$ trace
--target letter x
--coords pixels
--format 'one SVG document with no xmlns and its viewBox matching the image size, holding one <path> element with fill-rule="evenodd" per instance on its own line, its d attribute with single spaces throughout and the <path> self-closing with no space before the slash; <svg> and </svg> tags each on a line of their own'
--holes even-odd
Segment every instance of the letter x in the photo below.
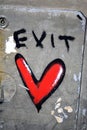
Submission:
<svg viewBox="0 0 87 130">
<path fill-rule="evenodd" d="M 34 37 L 34 38 L 36 41 L 37 42 L 36 47 L 38 47 L 38 46 L 42 48 L 43 48 L 42 42 L 46 36 L 46 32 L 44 31 L 43 31 L 41 36 L 39 40 L 34 32 L 33 30 L 32 33 Z"/>
</svg>

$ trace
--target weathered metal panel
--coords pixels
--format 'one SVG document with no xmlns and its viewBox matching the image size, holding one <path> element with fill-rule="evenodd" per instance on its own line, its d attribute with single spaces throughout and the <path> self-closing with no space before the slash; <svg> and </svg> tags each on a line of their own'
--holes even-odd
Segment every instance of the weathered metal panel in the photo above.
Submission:
<svg viewBox="0 0 87 130">
<path fill-rule="evenodd" d="M 5 108 L 5 104 L 2 105 L 2 109 L 5 110 L 1 115 L 1 119 L 9 121 L 10 120 L 19 120 L 20 122 L 15 122 L 17 129 L 23 127 L 27 129 L 29 128 L 36 129 L 34 128 L 43 129 L 53 129 L 58 130 L 62 129 L 67 130 L 72 130 L 76 128 L 76 124 L 78 116 L 78 104 L 81 86 L 82 70 L 83 59 L 84 49 L 84 41 L 86 20 L 82 13 L 77 11 L 60 10 L 54 9 L 49 9 L 41 8 L 43 9 L 33 8 L 29 8 L 22 6 L 0 6 L 0 15 L 5 17 L 7 21 L 7 26 L 3 28 L 1 25 L 1 31 L 5 34 L 0 35 L 0 39 L 4 35 L 4 42 L 2 45 L 4 49 L 2 50 L 3 54 L 0 58 L 4 63 L 0 62 L 1 70 L 1 71 L 5 73 L 4 77 L 1 81 L 1 85 L 3 85 L 5 90 L 4 95 L 5 101 L 9 101 L 14 94 L 15 94 L 14 98 L 9 102 Z M 24 57 L 31 68 L 35 76 L 39 80 L 44 70 L 49 63 L 54 60 L 58 58 L 62 60 L 66 67 L 66 72 L 64 78 L 62 82 L 53 94 L 42 104 L 42 108 L 39 113 L 37 111 L 30 98 L 24 89 L 20 87 L 25 87 L 23 84 L 15 64 L 15 56 L 18 52 Z M 49 82 L 51 80 L 49 77 Z M 23 120 L 24 126 L 22 123 Z M 16 33 L 16 38 L 15 36 Z M 33 86 L 28 86 L 31 87 Z M 13 125 L 14 127 L 14 122 Z"/>
</svg>

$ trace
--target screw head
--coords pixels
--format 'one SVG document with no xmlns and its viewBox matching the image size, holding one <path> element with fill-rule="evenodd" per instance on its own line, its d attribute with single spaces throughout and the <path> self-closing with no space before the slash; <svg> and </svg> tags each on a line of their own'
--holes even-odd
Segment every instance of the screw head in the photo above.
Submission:
<svg viewBox="0 0 87 130">
<path fill-rule="evenodd" d="M 6 28 L 8 26 L 8 22 L 5 16 L 0 16 L 0 28 Z"/>
</svg>

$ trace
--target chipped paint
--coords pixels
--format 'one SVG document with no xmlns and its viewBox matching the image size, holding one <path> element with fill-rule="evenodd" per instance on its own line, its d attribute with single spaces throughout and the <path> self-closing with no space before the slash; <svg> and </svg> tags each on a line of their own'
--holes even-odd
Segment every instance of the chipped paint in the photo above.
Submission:
<svg viewBox="0 0 87 130">
<path fill-rule="evenodd" d="M 80 86 L 78 86 L 77 91 L 77 92 L 79 95 L 81 90 Z"/>
<path fill-rule="evenodd" d="M 12 36 L 9 36 L 7 41 L 6 39 L 5 52 L 7 54 L 16 53 L 17 52 L 15 48 L 16 48 L 16 44 L 13 38 L 13 34 Z"/>
<path fill-rule="evenodd" d="M 55 104 L 54 110 L 51 111 L 51 115 L 53 115 L 58 123 L 63 123 L 64 119 L 68 119 L 68 113 L 72 113 L 73 112 L 73 108 L 70 106 L 68 106 L 62 107 L 61 103 L 62 99 L 61 97 L 59 98 L 58 98 Z"/>
</svg>

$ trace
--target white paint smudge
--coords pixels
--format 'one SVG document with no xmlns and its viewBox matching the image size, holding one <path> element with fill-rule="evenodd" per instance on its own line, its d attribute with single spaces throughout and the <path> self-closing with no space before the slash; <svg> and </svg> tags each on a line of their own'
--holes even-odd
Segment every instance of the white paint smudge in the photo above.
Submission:
<svg viewBox="0 0 87 130">
<path fill-rule="evenodd" d="M 81 89 L 80 86 L 80 84 L 77 89 L 77 93 L 80 94 Z"/>
<path fill-rule="evenodd" d="M 63 53 L 61 56 L 63 59 L 65 57 Z"/>
<path fill-rule="evenodd" d="M 29 91 L 29 89 L 21 84 L 19 84 L 19 86 Z"/>
<path fill-rule="evenodd" d="M 55 111 L 53 109 L 51 112 L 51 115 L 54 115 Z"/>
<path fill-rule="evenodd" d="M 84 45 L 82 45 L 82 55 L 84 50 Z"/>
<path fill-rule="evenodd" d="M 61 104 L 59 103 L 55 105 L 55 110 L 59 108 Z"/>
<path fill-rule="evenodd" d="M 78 75 L 74 74 L 73 77 L 73 78 L 75 82 L 79 81 L 80 83 L 81 77 L 81 73 L 80 71 Z"/>
<path fill-rule="evenodd" d="M 54 115 L 55 118 L 58 123 L 62 123 L 63 121 L 63 117 L 57 116 Z"/>
<path fill-rule="evenodd" d="M 81 72 L 79 72 L 78 77 L 79 82 L 81 79 Z"/>
<path fill-rule="evenodd" d="M 86 116 L 87 109 L 84 108 L 82 111 L 83 116 Z"/>
<path fill-rule="evenodd" d="M 59 108 L 58 111 L 58 113 L 62 113 L 63 114 L 65 119 L 69 118 L 68 117 L 68 115 L 64 112 L 63 108 Z"/>
<path fill-rule="evenodd" d="M 78 80 L 77 75 L 75 73 L 73 76 L 74 81 L 77 82 Z"/>
<path fill-rule="evenodd" d="M 73 111 L 72 107 L 70 106 L 65 106 L 64 109 L 67 110 L 68 113 L 72 113 Z"/>
<path fill-rule="evenodd" d="M 16 48 L 16 44 L 13 38 L 13 34 L 12 36 L 8 37 L 8 40 L 6 40 L 5 52 L 6 54 L 15 53 L 17 52 L 15 48 Z"/>
<path fill-rule="evenodd" d="M 87 33 L 86 35 L 86 42 L 87 40 Z"/>
<path fill-rule="evenodd" d="M 56 103 L 58 103 L 62 101 L 62 98 L 61 97 L 57 99 Z"/>
</svg>

